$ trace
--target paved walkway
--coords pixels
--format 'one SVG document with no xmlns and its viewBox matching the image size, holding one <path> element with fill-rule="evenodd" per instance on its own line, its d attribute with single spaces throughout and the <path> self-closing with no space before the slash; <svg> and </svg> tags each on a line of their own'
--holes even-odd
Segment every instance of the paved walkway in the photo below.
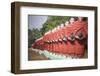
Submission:
<svg viewBox="0 0 100 76">
<path fill-rule="evenodd" d="M 46 58 L 42 53 L 41 55 L 38 53 L 37 53 L 30 48 L 27 50 L 29 51 L 28 54 L 28 60 L 48 60 L 48 58 Z"/>
<path fill-rule="evenodd" d="M 56 60 L 69 59 L 80 59 L 78 57 L 74 57 L 69 55 L 65 56 L 65 55 L 55 53 L 47 51 L 48 50 L 45 50 L 41 51 L 43 50 L 29 48 L 28 52 L 29 50 L 28 56 L 28 60 Z M 87 53 L 85 52 L 84 56 L 81 58 L 87 58 Z"/>
</svg>

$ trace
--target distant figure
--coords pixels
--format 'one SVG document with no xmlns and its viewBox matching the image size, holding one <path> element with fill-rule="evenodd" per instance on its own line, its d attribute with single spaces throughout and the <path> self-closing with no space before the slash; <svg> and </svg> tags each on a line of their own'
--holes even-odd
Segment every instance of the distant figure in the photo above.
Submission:
<svg viewBox="0 0 100 76">
<path fill-rule="evenodd" d="M 70 24 L 73 24 L 75 20 L 74 18 L 70 18 L 70 22 L 69 20 Z"/>
<path fill-rule="evenodd" d="M 78 21 L 83 21 L 83 17 L 78 17 Z"/>
<path fill-rule="evenodd" d="M 60 28 L 63 28 L 64 26 L 63 22 L 60 26 Z"/>
<path fill-rule="evenodd" d="M 57 30 L 61 29 L 60 28 L 59 24 L 57 27 Z"/>
<path fill-rule="evenodd" d="M 69 21 L 66 21 L 65 24 L 65 26 L 68 26 L 69 25 Z"/>
</svg>

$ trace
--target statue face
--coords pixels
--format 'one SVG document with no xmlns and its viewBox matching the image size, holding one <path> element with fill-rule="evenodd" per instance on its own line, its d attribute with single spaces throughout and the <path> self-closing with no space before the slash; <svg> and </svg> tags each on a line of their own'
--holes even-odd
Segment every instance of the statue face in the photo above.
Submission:
<svg viewBox="0 0 100 76">
<path fill-rule="evenodd" d="M 70 19 L 70 23 L 72 23 L 76 20 L 73 18 L 72 18 Z"/>
<path fill-rule="evenodd" d="M 84 19 L 82 17 L 78 17 L 78 20 L 81 21 Z"/>
<path fill-rule="evenodd" d="M 60 27 L 60 26 L 58 26 L 57 28 L 59 31 Z"/>
<path fill-rule="evenodd" d="M 68 26 L 69 22 L 67 20 L 65 23 L 65 26 Z"/>
<path fill-rule="evenodd" d="M 61 24 L 60 26 L 61 28 L 64 27 L 64 24 Z"/>
</svg>

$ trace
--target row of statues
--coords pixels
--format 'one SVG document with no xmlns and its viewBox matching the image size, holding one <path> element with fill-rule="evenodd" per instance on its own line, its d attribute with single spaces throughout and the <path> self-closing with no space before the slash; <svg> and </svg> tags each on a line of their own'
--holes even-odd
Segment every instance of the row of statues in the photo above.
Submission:
<svg viewBox="0 0 100 76">
<path fill-rule="evenodd" d="M 86 49 L 87 44 L 88 32 L 88 25 L 87 18 L 81 17 L 76 18 L 78 19 L 72 18 L 70 18 L 70 20 L 65 22 L 65 24 L 61 24 L 54 28 L 55 29 L 50 30 L 44 34 L 45 35 L 35 41 L 32 45 L 32 48 L 37 49 L 39 49 L 43 51 L 45 50 L 52 53 L 65 55 L 66 56 L 78 57 L 79 58 L 83 57 Z"/>
</svg>

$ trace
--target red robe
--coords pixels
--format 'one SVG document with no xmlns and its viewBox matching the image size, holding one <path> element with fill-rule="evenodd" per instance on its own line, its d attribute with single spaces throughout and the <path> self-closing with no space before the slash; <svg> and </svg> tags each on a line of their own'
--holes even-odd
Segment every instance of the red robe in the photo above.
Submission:
<svg viewBox="0 0 100 76">
<path fill-rule="evenodd" d="M 80 40 L 77 40 L 76 38 L 75 43 L 75 47 L 74 45 L 75 50 L 74 54 L 78 56 L 78 57 L 82 57 L 84 55 L 85 47 L 85 41 L 87 40 L 88 32 L 87 26 L 87 22 L 80 21 L 76 21 L 75 25 L 74 28 L 75 26 L 74 30 L 74 34 L 75 36 L 78 35 L 79 32 L 81 32 L 83 36 L 84 39 Z"/>
<path fill-rule="evenodd" d="M 73 55 L 74 51 L 74 40 L 73 42 L 69 40 L 66 41 L 68 42 L 65 42 L 64 47 L 64 54 Z M 68 39 L 68 38 L 71 34 L 72 32 L 73 34 L 73 24 L 69 24 L 68 26 L 65 26 L 64 33 L 67 38 Z"/>
<path fill-rule="evenodd" d="M 50 42 L 49 45 L 49 51 L 52 52 L 53 48 L 52 42 Z M 52 41 L 52 32 L 50 32 L 49 35 L 49 41 Z"/>
<path fill-rule="evenodd" d="M 44 45 L 43 49 L 44 47 L 44 50 L 47 50 L 47 42 L 46 44 L 47 38 L 47 34 L 45 34 L 43 38 Z"/>
<path fill-rule="evenodd" d="M 59 45 L 58 41 L 54 43 L 54 49 L 55 47 L 54 52 L 57 53 L 59 52 Z M 59 36 L 59 31 L 57 29 L 54 33 L 54 40 L 58 40 Z"/>
</svg>

